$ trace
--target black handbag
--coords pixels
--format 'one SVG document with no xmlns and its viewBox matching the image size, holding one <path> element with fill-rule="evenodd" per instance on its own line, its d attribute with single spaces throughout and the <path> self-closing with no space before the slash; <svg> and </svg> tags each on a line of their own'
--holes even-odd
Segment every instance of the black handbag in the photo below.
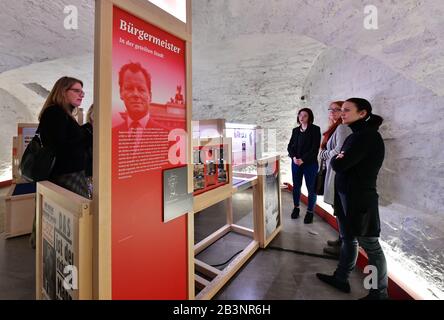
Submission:
<svg viewBox="0 0 444 320">
<path fill-rule="evenodd" d="M 326 164 L 324 160 L 321 160 L 321 162 L 319 170 L 316 177 L 316 188 L 315 188 L 317 196 L 318 195 L 324 195 L 324 189 L 326 174 Z"/>
<path fill-rule="evenodd" d="M 52 171 L 56 160 L 55 154 L 50 148 L 44 147 L 41 141 L 38 129 L 35 135 L 26 148 L 21 159 L 20 168 L 21 176 L 30 181 L 36 182 L 46 180 L 50 177 Z"/>
</svg>

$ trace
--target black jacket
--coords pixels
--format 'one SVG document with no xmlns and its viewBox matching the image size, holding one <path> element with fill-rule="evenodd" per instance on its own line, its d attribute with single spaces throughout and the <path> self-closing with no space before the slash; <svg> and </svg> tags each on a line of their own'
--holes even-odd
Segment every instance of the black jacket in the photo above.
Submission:
<svg viewBox="0 0 444 320">
<path fill-rule="evenodd" d="M 85 156 L 87 148 L 92 145 L 92 139 L 80 125 L 59 106 L 49 106 L 44 112 L 41 117 L 39 127 L 42 144 L 54 150 L 56 159 L 52 174 L 54 176 L 85 170 Z"/>
<path fill-rule="evenodd" d="M 384 158 L 385 149 L 383 140 L 376 128 L 372 128 L 363 120 L 359 120 L 349 125 L 353 132 L 345 141 L 341 150 L 345 156 L 341 159 L 332 158 L 331 163 L 332 168 L 336 171 L 335 184 L 335 212 L 339 217 L 343 217 L 349 232 L 355 236 L 371 236 L 378 237 L 380 233 L 380 222 L 378 204 L 378 194 L 376 188 L 377 176 L 382 165 Z M 338 192 L 346 193 L 347 212 L 344 212 L 339 200 Z"/>
<path fill-rule="evenodd" d="M 303 160 L 304 164 L 308 164 L 317 163 L 317 157 L 319 150 L 321 138 L 321 133 L 319 127 L 311 123 L 307 128 L 303 139 L 301 139 L 302 134 L 300 130 L 300 126 L 293 129 L 291 138 L 287 148 L 289 156 L 292 158 L 295 157 Z"/>
<path fill-rule="evenodd" d="M 87 177 L 92 177 L 93 163 L 93 148 L 92 143 L 90 146 L 86 148 L 85 161 L 85 173 Z M 92 139 L 93 133 L 93 127 L 91 123 L 88 122 L 81 126 L 86 131 L 84 132 L 91 137 L 88 138 Z"/>
</svg>

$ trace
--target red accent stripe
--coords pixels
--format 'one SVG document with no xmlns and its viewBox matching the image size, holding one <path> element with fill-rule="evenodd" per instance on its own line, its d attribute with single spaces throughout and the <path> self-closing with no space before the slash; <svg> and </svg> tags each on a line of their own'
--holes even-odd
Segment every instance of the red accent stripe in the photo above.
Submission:
<svg viewBox="0 0 444 320">
<path fill-rule="evenodd" d="M 398 300 L 413 300 L 415 299 L 393 280 L 389 276 L 388 283 L 388 292 L 391 299 Z M 337 222 L 333 215 L 330 214 L 318 205 L 316 205 L 314 212 L 319 216 L 331 226 L 336 230 L 338 230 Z M 368 263 L 368 259 L 364 251 L 360 248 L 356 265 L 362 271 Z M 306 206 L 308 203 L 308 198 L 304 195 L 301 194 L 301 200 Z M 293 186 L 288 183 L 284 183 L 289 191 L 293 191 Z"/>
<path fill-rule="evenodd" d="M 12 184 L 12 180 L 7 180 L 5 181 L 0 181 L 0 188 L 2 188 L 10 186 Z"/>
</svg>

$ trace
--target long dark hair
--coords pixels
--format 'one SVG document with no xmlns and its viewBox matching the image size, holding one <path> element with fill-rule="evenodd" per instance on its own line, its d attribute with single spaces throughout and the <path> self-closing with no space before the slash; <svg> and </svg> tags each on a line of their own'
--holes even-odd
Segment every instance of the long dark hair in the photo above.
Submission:
<svg viewBox="0 0 444 320">
<path fill-rule="evenodd" d="M 308 115 L 308 122 L 309 124 L 313 124 L 314 120 L 314 115 L 311 109 L 307 108 L 303 108 L 299 110 L 297 117 L 297 123 L 300 124 L 299 117 L 299 116 L 301 112 L 306 112 Z"/>
<path fill-rule="evenodd" d="M 369 101 L 365 99 L 361 98 L 350 98 L 345 101 L 353 103 L 356 106 L 358 111 L 366 110 L 367 114 L 365 120 L 369 126 L 378 129 L 383 122 L 385 120 L 380 116 L 372 113 L 372 107 Z"/>
</svg>

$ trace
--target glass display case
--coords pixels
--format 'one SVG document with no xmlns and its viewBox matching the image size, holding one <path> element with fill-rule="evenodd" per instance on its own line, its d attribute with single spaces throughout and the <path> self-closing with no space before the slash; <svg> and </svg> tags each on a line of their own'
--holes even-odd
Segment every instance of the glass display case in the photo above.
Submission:
<svg viewBox="0 0 444 320">
<path fill-rule="evenodd" d="M 213 189 L 226 184 L 229 183 L 228 162 L 223 156 L 228 153 L 228 144 L 216 144 L 218 145 L 194 146 L 193 149 L 193 176 L 194 194 L 196 195 Z"/>
<path fill-rule="evenodd" d="M 261 133 L 262 129 L 257 125 L 234 123 L 225 123 L 225 136 L 232 139 L 232 147 L 233 171 L 238 167 L 248 166 L 255 163 L 257 159 L 261 158 L 262 154 L 262 135 Z"/>
<path fill-rule="evenodd" d="M 195 299 L 211 299 L 217 292 L 235 273 L 259 247 L 265 248 L 282 229 L 282 223 L 279 156 L 273 155 L 265 156 L 263 152 L 262 130 L 258 126 L 232 123 L 227 123 L 223 119 L 193 121 L 193 181 L 194 187 L 193 207 L 195 214 L 203 211 L 225 200 L 226 224 L 195 244 L 195 256 L 218 241 L 228 233 L 235 233 L 252 238 L 249 243 L 236 259 L 222 270 L 218 270 L 195 257 L 195 267 L 198 272 L 195 276 L 196 287 L 200 289 Z M 251 212 L 252 224 L 247 226 L 235 221 L 233 206 L 233 194 L 244 191 L 252 196 L 252 205 Z M 203 278 L 201 274 L 206 274 L 209 278 Z"/>
</svg>

